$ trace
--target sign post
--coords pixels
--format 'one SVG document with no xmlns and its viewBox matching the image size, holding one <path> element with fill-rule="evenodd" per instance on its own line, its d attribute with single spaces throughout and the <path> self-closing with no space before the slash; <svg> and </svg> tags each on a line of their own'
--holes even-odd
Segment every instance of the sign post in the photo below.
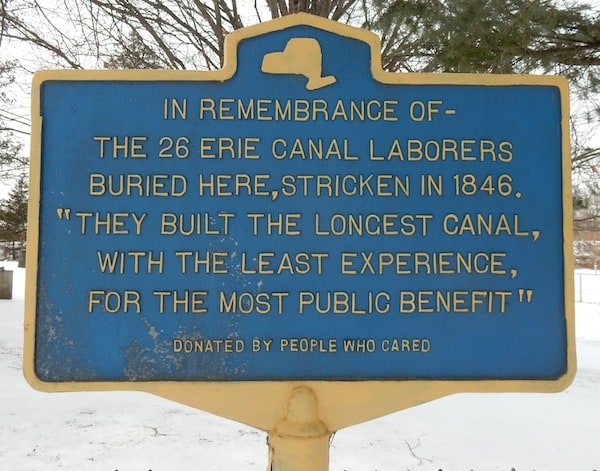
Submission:
<svg viewBox="0 0 600 471">
<path fill-rule="evenodd" d="M 568 386 L 575 373 L 567 84 L 557 77 L 385 73 L 381 67 L 379 38 L 368 32 L 300 13 L 238 31 L 228 36 L 225 68 L 212 72 L 138 71 L 44 71 L 35 75 L 33 90 L 33 130 L 24 371 L 31 385 L 43 391 L 136 390 L 149 392 L 258 427 L 268 432 L 274 470 L 327 469 L 328 437 L 343 427 L 456 392 L 559 391 Z"/>
</svg>

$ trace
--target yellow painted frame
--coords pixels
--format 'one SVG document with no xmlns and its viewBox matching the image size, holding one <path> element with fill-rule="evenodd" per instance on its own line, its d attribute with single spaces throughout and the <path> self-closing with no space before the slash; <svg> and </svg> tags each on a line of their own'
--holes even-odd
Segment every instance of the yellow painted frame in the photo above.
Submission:
<svg viewBox="0 0 600 471">
<path fill-rule="evenodd" d="M 225 43 L 226 59 L 224 67 L 217 71 L 163 71 L 155 70 L 133 71 L 42 71 L 35 74 L 32 87 L 32 128 L 25 324 L 24 374 L 31 386 L 40 391 L 53 392 L 131 390 L 147 392 L 256 427 L 265 431 L 273 431 L 292 415 L 290 398 L 307 389 L 315 394 L 306 400 L 315 400 L 317 429 L 322 426 L 329 433 L 354 424 L 458 392 L 557 392 L 567 388 L 575 376 L 576 362 L 574 324 L 574 304 L 572 237 L 572 202 L 570 178 L 569 109 L 568 85 L 564 78 L 551 76 L 450 74 L 402 74 L 385 72 L 381 65 L 380 40 L 375 34 L 315 16 L 300 13 L 239 30 L 229 35 Z M 38 254 L 41 154 L 40 88 L 43 82 L 51 80 L 92 80 L 175 81 L 179 80 L 226 81 L 236 72 L 238 44 L 246 39 L 296 26 L 307 25 L 367 43 L 371 50 L 371 73 L 378 82 L 389 84 L 448 84 L 496 86 L 520 84 L 554 86 L 560 89 L 562 115 L 563 231 L 565 306 L 567 333 L 567 372 L 557 380 L 499 380 L 431 381 L 417 380 L 395 381 L 320 381 L 200 382 L 43 382 L 36 375 L 34 366 L 37 260 Z"/>
</svg>

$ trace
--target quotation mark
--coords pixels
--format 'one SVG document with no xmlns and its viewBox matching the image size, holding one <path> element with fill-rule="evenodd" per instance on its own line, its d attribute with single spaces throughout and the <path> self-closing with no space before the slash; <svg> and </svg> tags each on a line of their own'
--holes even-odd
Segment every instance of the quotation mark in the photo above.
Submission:
<svg viewBox="0 0 600 471">
<path fill-rule="evenodd" d="M 70 218 L 71 213 L 71 209 L 69 208 L 58 208 L 57 210 L 57 214 L 58 218 L 62 220 L 63 218 L 67 220 L 71 219 Z"/>
<path fill-rule="evenodd" d="M 532 299 L 533 295 L 533 290 L 531 289 L 520 289 L 518 290 L 519 298 L 519 302 L 523 302 L 524 300 L 529 303 Z"/>
</svg>

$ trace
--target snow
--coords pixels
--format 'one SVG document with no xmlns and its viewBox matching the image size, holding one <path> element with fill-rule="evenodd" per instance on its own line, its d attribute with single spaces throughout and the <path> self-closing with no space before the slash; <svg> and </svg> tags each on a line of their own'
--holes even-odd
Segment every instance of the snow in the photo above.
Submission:
<svg viewBox="0 0 600 471">
<path fill-rule="evenodd" d="M 140 392 L 40 393 L 29 387 L 21 373 L 24 270 L 3 263 L 6 268 L 14 270 L 14 294 L 12 300 L 0 300 L 0 470 L 168 471 L 181 470 L 266 470 L 268 459 L 265 433 L 252 428 Z M 462 471 L 511 471 L 594 471 L 600 469 L 600 304 L 576 303 L 578 370 L 574 383 L 564 392 L 553 394 L 459 394 L 444 398 L 340 431 L 335 435 L 330 447 L 330 471 L 385 471 L 425 470 Z M 591 290 L 600 293 L 600 274 Z"/>
</svg>

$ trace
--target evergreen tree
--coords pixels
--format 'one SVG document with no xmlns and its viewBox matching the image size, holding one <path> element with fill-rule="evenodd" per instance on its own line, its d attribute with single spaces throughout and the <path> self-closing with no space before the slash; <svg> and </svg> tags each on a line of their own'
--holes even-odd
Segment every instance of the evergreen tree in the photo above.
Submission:
<svg viewBox="0 0 600 471">
<path fill-rule="evenodd" d="M 598 70 L 595 66 L 600 65 L 600 26 L 597 15 L 588 5 L 542 0 L 375 0 L 376 12 L 367 26 L 381 34 L 384 44 L 384 65 L 389 70 L 409 70 L 427 72 L 502 73 L 559 73 L 570 78 L 573 83 L 587 74 L 592 78 L 584 82 L 586 87 L 598 88 Z"/>
<path fill-rule="evenodd" d="M 14 186 L 6 199 L 0 202 L 0 242 L 4 251 L 6 256 L 13 260 L 20 260 L 24 257 L 26 242 L 27 220 L 28 187 L 26 177 L 23 173 L 17 180 Z"/>
</svg>

